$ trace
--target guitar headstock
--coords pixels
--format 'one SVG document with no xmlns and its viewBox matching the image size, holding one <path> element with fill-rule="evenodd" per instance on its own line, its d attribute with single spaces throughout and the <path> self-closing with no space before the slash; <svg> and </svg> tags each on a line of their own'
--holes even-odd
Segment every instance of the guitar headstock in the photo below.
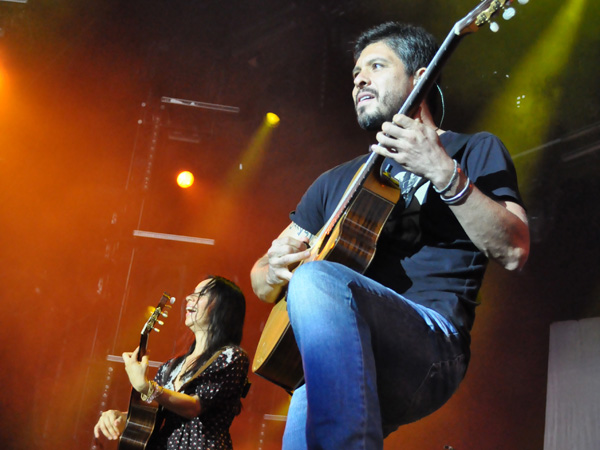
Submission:
<svg viewBox="0 0 600 450">
<path fill-rule="evenodd" d="M 462 19 L 455 24 L 453 32 L 457 35 L 462 35 L 475 32 L 483 26 L 489 23 L 491 31 L 496 32 L 499 28 L 498 24 L 490 20 L 500 11 L 503 11 L 502 17 L 506 20 L 510 20 L 516 13 L 515 9 L 510 6 L 513 0 L 483 0 L 480 4 Z M 521 4 L 526 4 L 530 0 L 517 0 Z"/>
<path fill-rule="evenodd" d="M 150 316 L 146 322 L 141 332 L 142 336 L 146 336 L 153 330 L 159 333 L 160 329 L 155 327 L 157 324 L 162 326 L 165 323 L 159 317 L 168 317 L 168 311 L 170 310 L 176 299 L 165 292 L 163 293 L 159 303 Z"/>
<path fill-rule="evenodd" d="M 173 303 L 175 302 L 175 298 L 165 293 L 163 293 L 158 305 L 154 310 L 145 324 L 141 332 L 141 335 L 138 356 L 139 361 L 146 354 L 149 334 L 153 330 L 159 333 L 160 329 L 156 328 L 156 324 L 163 325 L 163 321 L 159 319 L 161 316 L 165 318 L 168 317 L 168 311 Z"/>
</svg>

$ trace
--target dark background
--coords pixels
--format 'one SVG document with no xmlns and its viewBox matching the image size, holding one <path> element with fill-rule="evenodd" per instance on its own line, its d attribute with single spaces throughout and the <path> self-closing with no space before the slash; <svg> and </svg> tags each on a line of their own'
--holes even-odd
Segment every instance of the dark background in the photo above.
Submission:
<svg viewBox="0 0 600 450">
<path fill-rule="evenodd" d="M 469 0 L 373 1 L 119 1 L 31 0 L 24 4 L 0 1 L 0 294 L 2 299 L 0 440 L 6 449 L 93 449 L 92 428 L 103 408 L 126 408 L 129 390 L 122 365 L 106 358 L 136 348 L 147 307 L 157 304 L 163 290 L 181 299 L 160 333 L 150 337 L 151 360 L 163 361 L 180 347 L 182 300 L 206 274 L 220 274 L 236 281 L 246 293 L 248 309 L 243 345 L 252 356 L 270 308 L 251 294 L 249 269 L 288 222 L 288 214 L 312 180 L 322 171 L 365 151 L 374 138 L 357 127 L 351 101 L 351 40 L 366 27 L 391 19 L 423 25 L 442 41 L 454 23 L 476 5 Z M 529 264 L 520 273 L 509 273 L 491 263 L 480 297 L 481 304 L 473 333 L 473 356 L 470 370 L 458 393 L 439 411 L 417 423 L 402 428 L 386 441 L 386 449 L 438 449 L 451 444 L 456 450 L 535 449 L 543 448 L 549 326 L 552 322 L 592 317 L 600 314 L 599 247 L 600 90 L 597 81 L 599 54 L 599 4 L 590 0 L 532 0 L 494 34 L 486 27 L 463 41 L 445 69 L 442 84 L 447 110 L 442 128 L 468 132 L 485 129 L 501 136 L 514 157 L 531 222 L 532 248 Z M 279 449 L 288 399 L 283 391 L 251 374 L 253 386 L 231 431 L 236 449 Z M 133 229 L 214 239 L 214 246 L 134 237 Z M 282 121 L 259 150 L 247 155 L 267 111 L 277 112 Z M 164 104 L 163 96 L 238 107 L 239 114 Z M 183 167 L 195 171 L 196 184 L 185 192 L 174 185 L 174 175 Z"/>
</svg>

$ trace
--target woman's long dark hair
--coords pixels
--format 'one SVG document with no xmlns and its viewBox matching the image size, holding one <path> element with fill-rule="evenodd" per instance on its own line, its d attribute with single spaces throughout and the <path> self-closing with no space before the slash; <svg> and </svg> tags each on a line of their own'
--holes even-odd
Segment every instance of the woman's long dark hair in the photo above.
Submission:
<svg viewBox="0 0 600 450">
<path fill-rule="evenodd" d="M 193 374 L 219 349 L 228 345 L 237 345 L 241 343 L 246 309 L 245 298 L 241 290 L 235 283 L 221 276 L 208 276 L 210 280 L 199 294 L 208 296 L 205 312 L 208 316 L 207 343 L 206 349 L 185 373 L 184 376 Z M 188 351 L 184 354 L 174 358 L 168 370 L 168 374 L 185 358 L 194 351 L 196 343 L 195 338 Z"/>
</svg>

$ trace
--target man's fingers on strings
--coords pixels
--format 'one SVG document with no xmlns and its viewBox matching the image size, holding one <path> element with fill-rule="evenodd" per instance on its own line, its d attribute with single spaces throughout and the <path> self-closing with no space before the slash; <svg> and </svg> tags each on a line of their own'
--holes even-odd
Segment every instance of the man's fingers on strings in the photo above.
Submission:
<svg viewBox="0 0 600 450">
<path fill-rule="evenodd" d="M 276 239 L 273 241 L 271 246 L 267 253 L 268 257 L 274 256 L 278 256 L 285 255 L 291 253 L 295 253 L 306 248 L 307 244 L 302 240 L 287 236 Z"/>
<path fill-rule="evenodd" d="M 394 146 L 390 145 L 385 145 L 382 143 L 378 143 L 380 144 L 374 144 L 370 147 L 371 151 L 387 157 L 398 153 L 398 149 Z"/>
<path fill-rule="evenodd" d="M 378 133 L 381 133 L 388 138 L 395 139 L 402 136 L 404 131 L 403 127 L 401 127 L 394 123 L 390 122 L 384 122 L 382 125 L 382 130 Z"/>
<path fill-rule="evenodd" d="M 422 123 L 420 119 L 412 119 L 405 115 L 401 114 L 397 114 L 393 116 L 392 121 L 394 124 L 402 128 L 409 128 L 418 124 Z"/>
<path fill-rule="evenodd" d="M 307 248 L 309 245 L 309 240 L 306 236 L 292 237 L 288 236 L 287 238 L 286 236 L 286 243 L 292 247 L 297 251 L 303 250 Z"/>
<path fill-rule="evenodd" d="M 289 258 L 293 258 L 297 255 L 303 255 L 306 251 L 304 244 L 300 248 L 296 246 L 285 246 L 275 247 L 269 250 L 267 254 L 270 264 L 280 265 L 284 265 L 289 262 Z M 299 257 L 302 259 L 302 256 Z"/>
<path fill-rule="evenodd" d="M 289 282 L 291 278 L 292 274 L 286 267 L 278 267 L 276 268 L 271 268 L 267 277 L 267 282 L 274 285 L 279 285 L 285 282 Z"/>
<path fill-rule="evenodd" d="M 281 258 L 284 266 L 289 266 L 289 265 L 297 263 L 305 259 L 310 255 L 310 251 L 308 250 L 304 250 L 299 252 L 298 251 L 286 255 Z"/>
<path fill-rule="evenodd" d="M 399 143 L 395 136 L 392 136 L 382 131 L 383 132 L 378 132 L 376 136 L 376 139 L 380 145 L 384 148 L 388 149 L 397 147 Z"/>
</svg>

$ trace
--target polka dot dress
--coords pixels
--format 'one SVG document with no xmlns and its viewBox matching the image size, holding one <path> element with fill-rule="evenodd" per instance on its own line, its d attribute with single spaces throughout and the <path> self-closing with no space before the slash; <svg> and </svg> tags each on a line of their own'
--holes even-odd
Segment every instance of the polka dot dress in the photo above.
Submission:
<svg viewBox="0 0 600 450">
<path fill-rule="evenodd" d="M 233 345 L 225 348 L 212 364 L 208 366 L 202 374 L 183 387 L 182 392 L 189 395 L 197 395 L 200 400 L 202 411 L 200 415 L 192 419 L 186 419 L 167 410 L 163 410 L 164 422 L 155 445 L 148 448 L 164 450 L 208 449 L 223 450 L 232 449 L 232 445 L 229 428 L 234 418 L 241 410 L 241 397 L 248 371 L 249 363 L 248 355 L 239 347 Z M 168 363 L 160 367 L 155 378 L 156 382 L 164 386 L 168 383 L 165 376 Z"/>
</svg>

